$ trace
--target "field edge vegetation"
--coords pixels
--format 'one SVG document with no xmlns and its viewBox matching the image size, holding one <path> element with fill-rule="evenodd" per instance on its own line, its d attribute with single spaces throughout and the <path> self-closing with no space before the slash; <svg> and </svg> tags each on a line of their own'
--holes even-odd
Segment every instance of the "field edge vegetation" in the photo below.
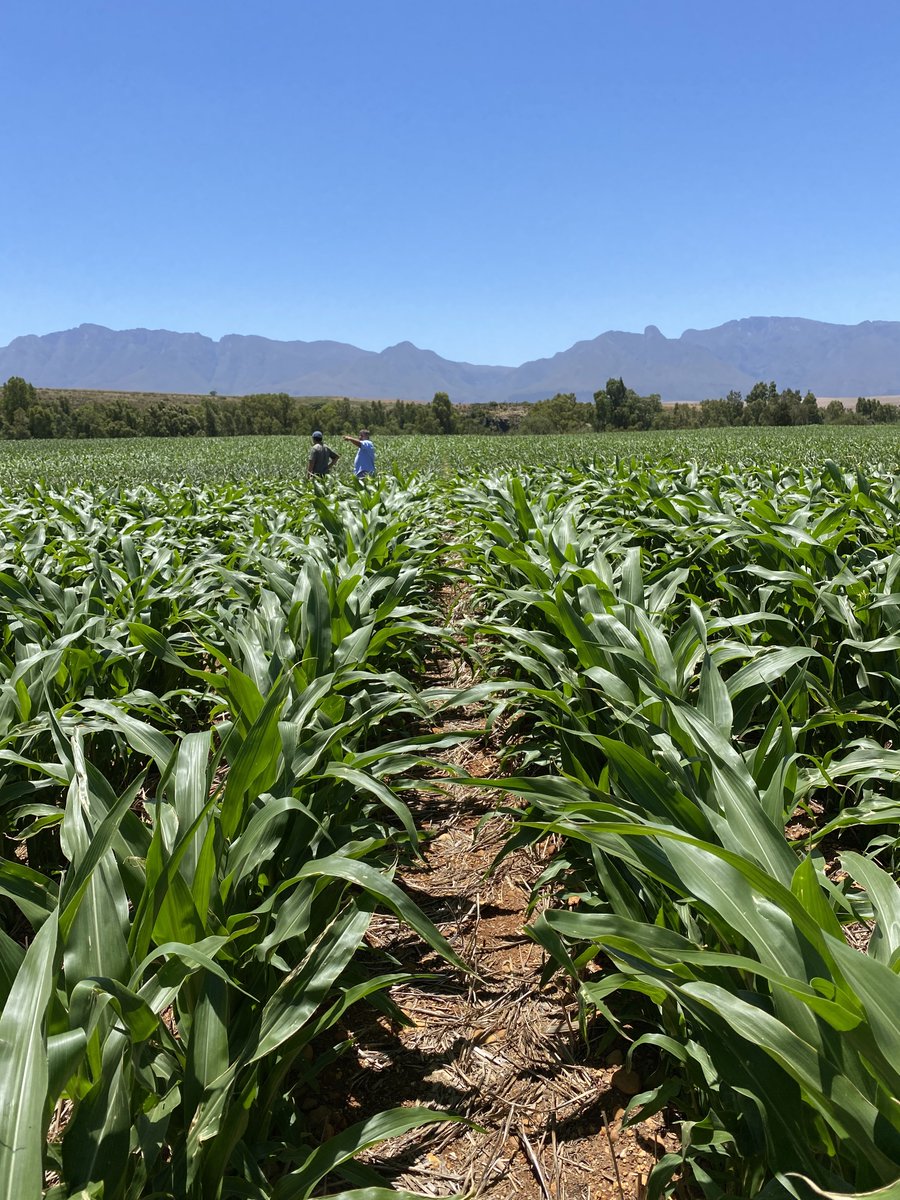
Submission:
<svg viewBox="0 0 900 1200">
<path fill-rule="evenodd" d="M 898 826 L 900 659 L 899 479 L 890 465 L 841 463 L 818 428 L 789 465 L 765 460 L 762 442 L 723 442 L 714 461 L 616 455 L 573 464 L 385 474 L 363 487 L 337 479 L 288 485 L 279 474 L 164 482 L 146 460 L 143 484 L 34 481 L 21 480 L 0 490 L 0 818 L 4 842 L 0 868 L 0 1040 L 8 1049 L 0 1107 L 0 1198 L 249 1196 L 272 1200 L 384 1188 L 384 1180 L 356 1155 L 379 1140 L 453 1114 L 403 1106 L 344 1129 L 315 1128 L 302 1101 L 347 1048 L 340 1021 L 355 1004 L 404 1020 L 391 992 L 409 980 L 367 937 L 373 917 L 389 913 L 464 980 L 470 968 L 395 878 L 421 851 L 415 798 L 429 772 L 451 773 L 458 789 L 491 787 L 509 833 L 499 856 L 536 846 L 545 862 L 528 933 L 576 996 L 588 1046 L 624 1045 L 645 1086 L 628 1105 L 631 1121 L 662 1111 L 681 1129 L 681 1146 L 655 1164 L 647 1195 L 804 1197 L 888 1188 L 900 1177 L 900 1095 Z M 445 753 L 469 734 L 433 724 L 434 710 L 480 704 L 488 728 L 502 729 L 502 778 L 475 779 Z M 468 683 L 434 689 L 428 664 L 456 647 L 438 600 L 451 579 L 467 587 Z M 852 459 L 877 443 L 853 441 Z"/>
</svg>

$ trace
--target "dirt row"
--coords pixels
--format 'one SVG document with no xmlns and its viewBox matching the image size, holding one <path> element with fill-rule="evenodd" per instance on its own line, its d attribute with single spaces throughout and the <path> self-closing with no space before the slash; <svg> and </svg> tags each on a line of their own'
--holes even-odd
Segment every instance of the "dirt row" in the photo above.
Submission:
<svg viewBox="0 0 900 1200">
<path fill-rule="evenodd" d="M 526 933 L 534 884 L 547 864 L 536 850 L 520 850 L 494 864 L 509 832 L 509 817 L 493 817 L 497 794 L 445 781 L 442 793 L 421 792 L 414 812 L 426 840 L 421 864 L 403 870 L 398 880 L 476 973 L 469 979 L 424 949 L 418 938 L 390 917 L 375 918 L 369 940 L 373 950 L 391 955 L 405 970 L 429 972 L 428 981 L 393 989 L 392 996 L 411 1024 L 405 1026 L 361 1009 L 349 1033 L 354 1043 L 317 1114 L 324 1123 L 350 1124 L 386 1108 L 412 1104 L 452 1111 L 471 1122 L 431 1126 L 381 1145 L 366 1157 L 395 1187 L 436 1196 L 464 1193 L 476 1200 L 644 1200 L 647 1175 L 661 1155 L 678 1148 L 678 1135 L 659 1114 L 633 1127 L 622 1127 L 627 1103 L 644 1085 L 638 1073 L 623 1066 L 627 1043 L 610 1044 L 601 1020 L 587 1044 L 579 1033 L 576 995 L 559 976 L 545 981 L 545 953 Z M 498 774 L 497 748 L 480 731 L 480 714 L 450 714 L 443 728 L 471 735 L 451 756 L 473 776 L 487 779 Z"/>
</svg>

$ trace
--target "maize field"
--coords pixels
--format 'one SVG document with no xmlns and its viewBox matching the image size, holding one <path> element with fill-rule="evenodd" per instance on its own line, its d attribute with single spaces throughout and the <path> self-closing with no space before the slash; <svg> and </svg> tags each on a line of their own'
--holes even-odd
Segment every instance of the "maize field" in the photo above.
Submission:
<svg viewBox="0 0 900 1200">
<path fill-rule="evenodd" d="M 3 444 L 0 496 L 0 1200 L 297 1200 L 324 1195 L 373 1200 L 405 1195 L 370 1162 L 369 1149 L 415 1129 L 461 1121 L 456 1112 L 402 1102 L 339 1130 L 314 1129 L 304 1103 L 348 1051 L 347 1014 L 363 1007 L 402 1025 L 395 992 L 413 977 L 371 938 L 372 923 L 388 918 L 468 988 L 478 973 L 399 878 L 427 849 L 418 812 L 426 791 L 488 796 L 503 836 L 494 867 L 525 848 L 541 863 L 525 934 L 543 952 L 544 978 L 573 997 L 584 1056 L 621 1046 L 643 1085 L 626 1103 L 625 1126 L 663 1113 L 679 1144 L 656 1158 L 641 1189 L 645 1197 L 900 1196 L 900 749 L 895 748 L 900 710 L 900 441 L 886 429 L 812 429 L 549 439 L 384 439 L 375 481 L 304 480 L 306 447 L 278 438 L 142 443 Z M 495 738 L 499 770 L 482 778 L 449 753 L 475 737 Z M 439 680 L 435 665 L 464 661 L 466 673 Z M 462 710 L 478 712 L 478 732 L 453 723 Z M 477 1194 L 469 1188 L 429 1187 L 427 1195 Z M 597 1181 L 580 1195 L 625 1195 Z"/>
</svg>

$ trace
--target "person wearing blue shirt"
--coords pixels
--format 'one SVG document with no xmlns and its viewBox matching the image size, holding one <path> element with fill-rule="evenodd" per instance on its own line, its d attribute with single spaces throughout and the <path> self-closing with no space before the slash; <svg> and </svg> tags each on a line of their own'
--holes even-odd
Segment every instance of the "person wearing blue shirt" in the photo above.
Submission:
<svg viewBox="0 0 900 1200">
<path fill-rule="evenodd" d="M 370 437 L 370 432 L 366 429 L 362 429 L 358 438 L 348 435 L 343 435 L 343 440 L 349 441 L 357 447 L 353 468 L 356 478 L 360 480 L 375 474 L 375 449 Z"/>
</svg>

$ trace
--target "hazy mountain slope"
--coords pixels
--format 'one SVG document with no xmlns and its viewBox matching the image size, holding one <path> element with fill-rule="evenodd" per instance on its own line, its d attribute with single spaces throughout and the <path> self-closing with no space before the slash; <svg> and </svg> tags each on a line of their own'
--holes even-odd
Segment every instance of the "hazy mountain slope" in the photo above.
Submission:
<svg viewBox="0 0 900 1200">
<path fill-rule="evenodd" d="M 264 392 L 286 392 L 296 394 L 345 394 L 339 389 L 324 385 L 358 368 L 364 373 L 366 364 L 378 358 L 377 354 L 343 343 L 332 341 L 305 342 L 301 341 L 282 342 L 257 336 L 227 335 L 213 345 L 216 351 L 213 374 L 206 390 L 214 389 L 220 393 L 237 395 Z"/>
<path fill-rule="evenodd" d="M 724 362 L 740 368 L 755 379 L 775 380 L 779 385 L 811 390 L 822 395 L 851 396 L 900 392 L 900 322 L 864 322 L 855 326 L 828 324 L 797 318 L 764 318 L 756 317 L 730 322 L 710 330 L 686 330 L 681 340 L 693 346 L 702 347 Z"/>
<path fill-rule="evenodd" d="M 200 334 L 175 334 L 165 331 L 143 329 L 114 331 L 101 326 L 87 324 L 71 330 L 40 336 L 19 337 L 0 351 L 0 377 L 6 380 L 11 374 L 21 375 L 37 386 L 77 387 L 102 389 L 195 392 L 209 391 L 213 385 L 206 382 L 215 371 L 216 343 Z"/>
<path fill-rule="evenodd" d="M 665 400 L 693 400 L 726 394 L 732 388 L 747 389 L 758 379 L 725 362 L 701 346 L 692 346 L 679 339 L 667 339 L 652 325 L 643 333 L 607 332 L 590 341 L 583 341 L 549 359 L 536 360 L 522 365 L 513 374 L 511 400 L 536 400 L 559 391 L 574 392 L 582 399 L 588 399 L 611 377 L 620 377 L 641 394 L 659 393 Z"/>
<path fill-rule="evenodd" d="M 795 318 L 753 318 L 733 321 L 709 330 L 688 330 L 678 338 L 667 338 L 651 325 L 642 334 L 609 331 L 545 359 L 532 360 L 517 367 L 479 365 L 450 361 L 405 341 L 377 353 L 336 341 L 278 341 L 257 336 L 228 335 L 217 342 L 200 334 L 140 329 L 115 331 L 93 324 L 47 335 L 18 337 L 0 351 L 0 380 L 19 374 L 38 386 L 72 388 L 230 394 L 261 392 L 430 400 L 435 391 L 445 390 L 458 402 L 538 400 L 558 392 L 573 392 L 586 400 L 612 376 L 643 394 L 658 392 L 665 401 L 689 401 L 724 395 L 733 387 L 745 392 L 759 379 L 825 395 L 900 394 L 900 322 L 866 322 L 852 327 Z"/>
<path fill-rule="evenodd" d="M 405 342 L 377 353 L 334 341 L 283 342 L 256 336 L 229 335 L 216 342 L 201 335 L 158 330 L 113 331 L 97 325 L 82 325 L 76 329 L 42 336 L 22 336 L 0 350 L 0 380 L 19 374 L 38 386 L 46 387 L 230 394 L 277 392 L 430 400 L 435 391 L 446 390 L 457 400 L 505 397 L 504 383 L 514 369 L 452 362 Z"/>
</svg>

